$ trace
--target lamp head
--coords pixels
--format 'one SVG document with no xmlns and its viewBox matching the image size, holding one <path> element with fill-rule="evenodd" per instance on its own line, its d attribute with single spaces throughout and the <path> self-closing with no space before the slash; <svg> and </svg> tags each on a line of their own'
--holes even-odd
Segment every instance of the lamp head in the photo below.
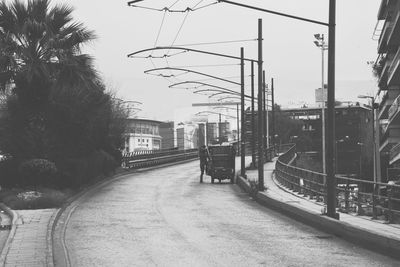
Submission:
<svg viewBox="0 0 400 267">
<path fill-rule="evenodd" d="M 321 47 L 320 43 L 318 41 L 314 41 L 314 43 L 317 47 Z"/>
<path fill-rule="evenodd" d="M 322 38 L 320 34 L 314 34 L 314 36 L 317 40 L 321 40 Z"/>
</svg>

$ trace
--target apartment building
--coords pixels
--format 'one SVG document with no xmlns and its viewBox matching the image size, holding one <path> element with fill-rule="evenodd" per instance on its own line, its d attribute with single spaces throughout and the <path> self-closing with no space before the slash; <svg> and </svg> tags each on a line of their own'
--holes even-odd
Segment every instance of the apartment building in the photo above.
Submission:
<svg viewBox="0 0 400 267">
<path fill-rule="evenodd" d="M 396 0 L 382 0 L 378 13 L 378 22 L 382 25 L 378 42 L 378 49 L 379 58 L 374 66 L 375 73 L 378 78 L 378 83 L 379 89 L 378 94 L 381 100 L 377 112 L 377 117 L 380 123 L 380 142 L 379 149 L 381 157 L 382 175 L 382 180 L 391 179 L 395 177 L 386 177 L 388 168 L 396 168 L 400 167 L 400 1 Z"/>
<path fill-rule="evenodd" d="M 161 149 L 161 143 L 162 137 L 160 136 L 159 129 L 161 122 L 159 121 L 144 119 L 140 119 L 129 118 L 127 121 L 127 127 L 125 135 L 125 152 L 131 152 L 143 150 L 157 150 Z"/>
</svg>

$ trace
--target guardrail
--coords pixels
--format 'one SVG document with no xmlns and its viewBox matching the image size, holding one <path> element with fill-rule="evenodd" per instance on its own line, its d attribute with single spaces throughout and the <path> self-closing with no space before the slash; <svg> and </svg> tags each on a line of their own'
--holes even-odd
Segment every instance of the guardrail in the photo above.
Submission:
<svg viewBox="0 0 400 267">
<path fill-rule="evenodd" d="M 398 222 L 400 217 L 400 185 L 393 183 L 381 183 L 341 176 L 336 176 L 337 185 L 336 190 L 336 197 L 337 209 L 342 212 L 357 215 L 364 215 L 376 218 L 380 216 L 385 220 L 390 223 Z M 296 159 L 296 146 L 292 145 L 289 149 L 278 158 L 276 165 L 275 172 L 276 178 L 280 184 L 293 191 L 308 197 L 317 201 L 324 202 L 326 198 L 326 187 L 325 183 L 326 175 L 322 173 L 315 172 L 293 166 L 292 164 Z"/>
<path fill-rule="evenodd" d="M 169 150 L 159 150 L 143 151 L 139 151 L 128 153 L 123 155 L 122 167 L 127 168 L 140 168 L 149 167 L 162 164 L 176 162 L 190 159 L 194 159 L 198 157 L 198 149 L 192 149 L 180 150 L 173 149 Z"/>
</svg>

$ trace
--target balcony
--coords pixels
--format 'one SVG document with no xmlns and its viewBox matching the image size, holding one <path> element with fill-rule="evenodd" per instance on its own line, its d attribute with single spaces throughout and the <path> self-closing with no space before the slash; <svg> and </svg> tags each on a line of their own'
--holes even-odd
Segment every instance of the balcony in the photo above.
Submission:
<svg viewBox="0 0 400 267">
<path fill-rule="evenodd" d="M 395 18 L 391 29 L 389 34 L 388 39 L 387 45 L 390 47 L 392 46 L 396 46 L 400 45 L 400 12 L 398 12 L 396 17 Z"/>
<path fill-rule="evenodd" d="M 400 85 L 400 67 L 399 69 L 400 61 L 400 46 L 397 50 L 396 54 L 391 62 L 390 66 L 388 70 L 388 86 L 393 86 Z"/>
<path fill-rule="evenodd" d="M 387 90 L 388 88 L 388 71 L 391 65 L 392 61 L 387 56 L 383 58 L 382 59 L 378 64 L 384 64 L 382 70 L 381 74 L 380 72 L 380 77 L 378 83 L 380 90 Z"/>
<path fill-rule="evenodd" d="M 397 117 L 398 117 L 399 110 L 400 104 L 400 96 L 399 96 L 397 97 L 396 97 L 389 109 L 388 112 L 388 114 L 389 126 L 393 120 Z"/>
<path fill-rule="evenodd" d="M 390 128 L 388 127 L 385 132 L 384 136 L 382 138 L 382 142 L 381 140 L 379 151 L 382 152 L 388 152 L 396 145 L 400 143 L 400 128 Z"/>
<path fill-rule="evenodd" d="M 386 20 L 384 24 L 383 29 L 380 36 L 378 44 L 378 52 L 379 54 L 386 53 L 388 48 L 388 39 L 394 25 L 394 22 L 392 21 Z"/>
<path fill-rule="evenodd" d="M 378 118 L 381 120 L 384 119 L 388 119 L 388 111 L 391 106 L 398 95 L 399 95 L 400 91 L 396 90 L 387 90 L 380 103 L 379 108 Z"/>
<path fill-rule="evenodd" d="M 390 154 L 389 163 L 390 165 L 400 160 L 400 143 L 398 143 L 390 150 Z"/>
</svg>

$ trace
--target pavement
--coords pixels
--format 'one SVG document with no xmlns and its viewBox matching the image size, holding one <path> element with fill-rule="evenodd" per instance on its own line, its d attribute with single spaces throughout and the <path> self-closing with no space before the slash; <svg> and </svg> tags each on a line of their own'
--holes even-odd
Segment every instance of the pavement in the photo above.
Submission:
<svg viewBox="0 0 400 267">
<path fill-rule="evenodd" d="M 53 218 L 57 210 L 58 209 L 39 209 L 35 210 L 23 210 L 13 211 L 12 218 L 13 222 L 9 236 L 3 249 L 1 255 L 1 264 L 4 266 L 28 266 L 32 267 L 39 266 L 52 266 L 52 262 L 51 248 L 48 247 L 48 238 L 50 237 L 49 232 L 49 225 Z"/>
<path fill-rule="evenodd" d="M 266 191 L 256 193 L 255 198 L 259 203 L 287 214 L 303 222 L 339 236 L 350 241 L 375 250 L 379 249 L 382 253 L 399 258 L 400 256 L 400 225 L 391 224 L 387 224 L 361 216 L 356 216 L 340 213 L 340 221 L 333 219 L 321 214 L 323 208 L 322 204 L 306 198 L 289 191 L 281 186 L 274 180 L 273 173 L 275 166 L 275 161 L 264 164 L 264 175 Z M 28 210 L 8 211 L 12 221 L 12 226 L 6 244 L 3 246 L 0 258 L 0 265 L 7 266 L 53 266 L 53 261 L 52 248 L 50 247 L 52 226 L 56 215 L 59 209 L 42 209 L 40 210 Z M 249 180 L 257 180 L 258 170 L 246 170 L 247 179 L 237 176 L 237 182 L 240 187 L 251 194 L 251 190 Z"/>
<path fill-rule="evenodd" d="M 349 241 L 373 250 L 393 257 L 400 258 L 400 225 L 396 224 L 388 224 L 379 220 L 373 220 L 371 217 L 351 215 L 339 212 L 340 221 L 330 218 L 323 214 L 325 209 L 323 203 L 313 200 L 291 191 L 278 183 L 274 176 L 274 172 L 276 159 L 264 165 L 264 184 L 267 189 L 263 192 L 259 192 L 254 196 L 259 203 L 282 212 L 307 224 L 318 228 L 324 231 L 332 233 Z M 251 187 L 249 181 L 258 181 L 258 170 L 246 170 L 247 180 L 242 177 L 238 177 L 237 183 L 246 191 L 251 193 Z"/>
</svg>

